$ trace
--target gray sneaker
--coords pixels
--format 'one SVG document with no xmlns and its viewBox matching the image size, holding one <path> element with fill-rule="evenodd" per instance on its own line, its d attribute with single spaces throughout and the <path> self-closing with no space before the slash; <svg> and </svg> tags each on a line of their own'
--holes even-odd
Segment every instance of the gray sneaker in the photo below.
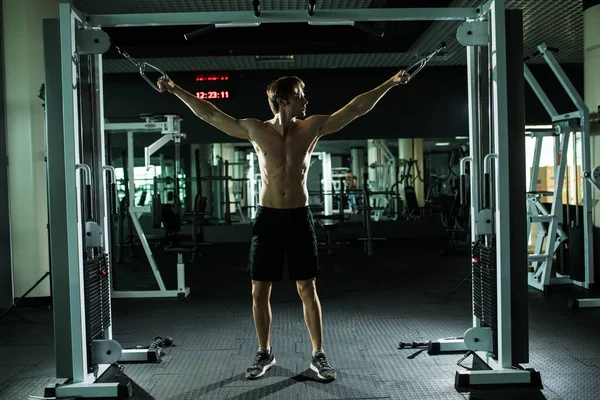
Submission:
<svg viewBox="0 0 600 400">
<path fill-rule="evenodd" d="M 310 368 L 315 372 L 316 372 L 319 379 L 325 381 L 332 381 L 336 379 L 336 371 L 330 366 L 324 353 L 319 351 L 316 356 L 313 356 Z"/>
<path fill-rule="evenodd" d="M 269 354 L 263 351 L 258 350 L 255 356 L 254 363 L 247 369 L 246 374 L 246 379 L 256 379 L 262 377 L 270 368 L 276 364 L 273 352 L 271 347 Z"/>
</svg>

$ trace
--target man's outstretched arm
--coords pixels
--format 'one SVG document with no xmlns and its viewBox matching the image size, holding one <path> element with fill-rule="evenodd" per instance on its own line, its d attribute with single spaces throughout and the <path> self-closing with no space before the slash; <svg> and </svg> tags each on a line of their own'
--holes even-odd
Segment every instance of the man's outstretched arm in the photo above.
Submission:
<svg viewBox="0 0 600 400">
<path fill-rule="evenodd" d="M 307 119 L 315 122 L 318 124 L 318 135 L 321 136 L 327 135 L 338 131 L 355 119 L 369 112 L 386 93 L 393 87 L 399 84 L 405 84 L 409 81 L 409 76 L 402 76 L 403 70 L 377 87 L 356 97 L 345 106 L 331 115 L 316 115 Z"/>
<path fill-rule="evenodd" d="M 253 119 L 244 119 L 238 120 L 228 115 L 209 102 L 198 98 L 175 84 L 170 80 L 160 78 L 158 81 L 159 88 L 163 88 L 169 92 L 175 95 L 193 111 L 196 116 L 230 136 L 242 139 L 250 140 L 250 131 L 253 125 L 261 122 Z"/>
</svg>

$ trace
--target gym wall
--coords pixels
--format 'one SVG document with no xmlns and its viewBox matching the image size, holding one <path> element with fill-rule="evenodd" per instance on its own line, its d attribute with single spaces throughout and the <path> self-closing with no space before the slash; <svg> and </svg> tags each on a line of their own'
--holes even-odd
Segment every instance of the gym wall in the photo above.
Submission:
<svg viewBox="0 0 600 400">
<path fill-rule="evenodd" d="M 13 303 L 12 254 L 11 247 L 9 203 L 7 153 L 7 142 L 5 92 L 4 55 L 3 41 L 0 39 L 0 309 L 6 308 L 10 307 Z M 3 28 L 2 13 L 2 7 L 0 7 L 0 33 Z"/>
<path fill-rule="evenodd" d="M 468 134 L 468 117 L 466 67 L 430 67 L 423 70 L 410 84 L 392 89 L 367 116 L 358 119 L 338 133 L 326 138 L 332 140 L 379 138 L 429 138 L 463 136 Z M 227 82 L 216 82 L 212 88 L 229 90 L 230 99 L 213 100 L 214 104 L 225 112 L 237 118 L 249 117 L 267 119 L 272 118 L 265 92 L 266 86 L 273 80 L 284 75 L 298 75 L 306 84 L 305 92 L 308 103 L 308 114 L 332 113 L 343 106 L 355 96 L 375 87 L 394 74 L 396 69 L 373 69 L 274 71 L 234 71 Z M 156 92 L 137 74 L 105 74 L 105 116 L 110 119 L 137 121 L 141 113 L 174 113 L 183 116 L 183 131 L 188 134 L 187 143 L 207 143 L 235 141 L 195 117 L 175 96 Z M 558 110 L 570 111 L 569 99 L 564 96 L 558 82 L 546 67 L 533 64 L 530 68 Z M 543 108 L 531 90 L 526 85 L 526 124 L 546 124 L 549 120 Z M 194 73 L 168 73 L 172 80 L 190 92 L 211 89 L 211 82 L 196 82 Z M 577 89 L 581 91 L 583 86 L 583 67 L 579 65 L 563 66 Z M 122 135 L 122 143 L 112 143 L 117 146 L 126 145 L 126 136 Z"/>
<path fill-rule="evenodd" d="M 9 178 L 12 257 L 14 268 L 14 297 L 22 297 L 49 269 L 47 189 L 45 153 L 45 119 L 42 99 L 38 98 L 41 85 L 45 79 L 44 70 L 42 22 L 44 18 L 58 18 L 58 4 L 65 0 L 4 0 L 1 2 L 4 15 L 2 37 L 4 49 L 4 62 L 6 111 L 7 151 L 9 158 L 8 174 Z M 50 281 L 46 279 L 29 294 L 28 298 L 47 298 L 50 294 Z"/>
</svg>

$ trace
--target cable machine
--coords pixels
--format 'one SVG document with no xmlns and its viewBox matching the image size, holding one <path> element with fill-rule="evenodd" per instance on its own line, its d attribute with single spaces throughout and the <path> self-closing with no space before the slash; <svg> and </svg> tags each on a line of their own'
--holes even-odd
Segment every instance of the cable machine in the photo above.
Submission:
<svg viewBox="0 0 600 400">
<path fill-rule="evenodd" d="M 107 162 L 105 151 L 102 70 L 102 55 L 110 46 L 110 39 L 100 28 L 126 26 L 202 25 L 215 28 L 254 26 L 264 23 L 301 23 L 360 26 L 358 21 L 392 21 L 437 20 L 464 22 L 456 36 L 467 47 L 470 139 L 472 237 L 477 238 L 473 254 L 486 263 L 473 262 L 480 286 L 474 285 L 474 302 L 473 327 L 457 343 L 481 359 L 490 369 L 457 372 L 456 389 L 461 390 L 488 385 L 539 384 L 539 375 L 518 365 L 528 361 L 527 304 L 526 278 L 520 275 L 526 260 L 525 211 L 522 200 L 510 195 L 518 189 L 516 174 L 522 179 L 523 165 L 514 164 L 519 155 L 509 144 L 509 131 L 516 131 L 523 143 L 518 115 L 522 110 L 509 109 L 509 98 L 521 89 L 508 79 L 507 60 L 515 56 L 506 47 L 522 43 L 522 19 L 512 19 L 510 32 L 506 30 L 505 0 L 490 0 L 479 7 L 457 8 L 339 9 L 335 10 L 317 9 L 313 0 L 308 10 L 282 11 L 261 11 L 255 0 L 255 11 L 104 15 L 84 15 L 70 4 L 60 3 L 59 20 L 47 20 L 44 25 L 44 43 L 47 90 L 48 179 L 51 262 L 53 266 L 54 319 L 57 377 L 66 379 L 48 390 L 46 395 L 59 397 L 98 398 L 126 398 L 131 395 L 131 384 L 99 383 L 99 378 L 115 363 L 133 354 L 112 339 L 112 328 L 109 279 L 112 260 L 108 220 L 114 195 L 110 188 L 115 176 L 105 175 L 113 169 Z M 482 123 L 487 117 L 492 135 L 492 152 L 484 153 L 480 143 Z M 480 79 L 490 70 L 492 90 L 483 95 L 478 92 Z M 162 71 L 146 63 L 140 63 L 140 73 L 154 89 L 159 90 L 151 79 L 146 79 L 146 68 Z M 424 65 L 420 63 L 408 68 L 413 78 Z M 489 101 L 491 114 L 479 102 L 484 98 Z M 480 182 L 484 182 L 488 196 L 482 195 Z M 523 230 L 513 225 L 515 220 L 523 221 Z M 522 50 L 517 56 L 522 67 Z M 482 205 L 480 197 L 491 201 Z M 485 163 L 484 175 L 479 173 Z"/>
</svg>

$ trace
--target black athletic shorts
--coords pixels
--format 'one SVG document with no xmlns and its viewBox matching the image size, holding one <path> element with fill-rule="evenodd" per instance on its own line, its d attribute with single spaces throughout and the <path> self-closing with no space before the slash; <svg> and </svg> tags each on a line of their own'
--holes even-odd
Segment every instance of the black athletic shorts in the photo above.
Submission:
<svg viewBox="0 0 600 400">
<path fill-rule="evenodd" d="M 284 263 L 286 256 L 290 280 L 307 280 L 317 277 L 319 270 L 317 244 L 313 217 L 309 206 L 290 209 L 278 209 L 259 206 L 257 212 L 256 219 L 252 232 L 252 238 L 247 271 L 249 276 L 252 280 L 269 282 L 282 280 Z"/>
</svg>

